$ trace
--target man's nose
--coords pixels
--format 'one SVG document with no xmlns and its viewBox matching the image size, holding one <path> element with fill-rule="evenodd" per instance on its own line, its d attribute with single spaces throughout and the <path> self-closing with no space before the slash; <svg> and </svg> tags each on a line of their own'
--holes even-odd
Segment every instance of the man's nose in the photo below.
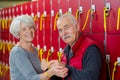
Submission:
<svg viewBox="0 0 120 80">
<path fill-rule="evenodd" d="M 27 28 L 27 32 L 31 32 L 32 31 L 31 28 Z"/>
<path fill-rule="evenodd" d="M 67 34 L 67 30 L 64 29 L 63 31 L 63 35 L 66 35 Z"/>
</svg>

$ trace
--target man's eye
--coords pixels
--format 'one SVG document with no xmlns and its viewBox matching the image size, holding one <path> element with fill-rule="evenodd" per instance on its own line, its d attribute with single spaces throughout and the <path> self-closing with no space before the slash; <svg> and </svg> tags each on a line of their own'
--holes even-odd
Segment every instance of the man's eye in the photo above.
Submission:
<svg viewBox="0 0 120 80">
<path fill-rule="evenodd" d="M 71 27 L 67 26 L 66 25 L 65 29 L 69 29 Z"/>
<path fill-rule="evenodd" d="M 62 30 L 57 30 L 60 32 L 58 33 L 62 32 Z"/>
</svg>

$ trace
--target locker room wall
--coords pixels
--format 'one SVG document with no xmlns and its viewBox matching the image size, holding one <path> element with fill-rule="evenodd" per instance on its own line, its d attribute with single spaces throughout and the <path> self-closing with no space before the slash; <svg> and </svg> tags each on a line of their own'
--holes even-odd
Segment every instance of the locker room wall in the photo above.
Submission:
<svg viewBox="0 0 120 80">
<path fill-rule="evenodd" d="M 66 13 L 70 9 L 72 10 L 72 14 L 76 16 L 76 13 L 79 7 L 82 6 L 83 10 L 83 12 L 78 14 L 79 15 L 78 20 L 80 24 L 80 28 L 82 31 L 83 26 L 85 23 L 86 17 L 88 13 L 88 10 L 91 9 L 91 5 L 94 4 L 95 6 L 95 12 L 93 12 L 93 16 L 91 18 L 91 15 L 88 15 L 88 20 L 84 31 L 83 31 L 87 36 L 92 38 L 98 42 L 102 47 L 107 52 L 103 53 L 104 58 L 106 54 L 110 55 L 110 59 L 109 66 L 110 64 L 110 69 L 111 79 L 112 77 L 112 72 L 114 67 L 114 63 L 116 62 L 118 57 L 120 57 L 120 52 L 119 48 L 120 42 L 120 32 L 119 28 L 117 31 L 117 19 L 119 18 L 118 15 L 118 10 L 120 7 L 120 1 L 118 0 L 110 1 L 112 0 L 106 0 L 106 2 L 110 3 L 110 11 L 108 11 L 108 15 L 106 18 L 106 33 L 107 35 L 105 37 L 104 20 L 104 4 L 105 4 L 103 0 L 92 0 L 92 4 L 90 0 L 50 0 L 37 0 L 39 1 L 35 1 L 26 3 L 19 5 L 13 6 L 6 8 L 0 10 L 0 20 L 4 20 L 3 19 L 7 20 L 11 18 L 11 19 L 18 15 L 25 14 L 31 15 L 35 21 L 37 29 L 36 30 L 36 34 L 33 44 L 37 47 L 39 44 L 40 48 L 43 48 L 46 44 L 48 50 L 53 46 L 55 51 L 58 51 L 60 47 L 61 48 L 65 48 L 65 44 L 59 37 L 57 30 L 54 25 L 55 25 L 56 14 L 58 13 L 60 9 L 62 10 L 62 14 Z M 19 40 L 17 40 L 8 32 L 9 26 L 8 28 L 4 28 L 2 27 L 2 23 L 1 21 L 0 30 L 0 39 L 2 43 L 8 43 L 5 41 L 11 41 L 12 43 L 15 42 L 15 43 Z M 8 53 L 7 48 L 5 54 L 8 56 L 3 55 L 3 48 L 1 48 L 0 53 L 0 61 L 6 63 L 4 64 L 9 64 L 8 61 L 9 55 L 6 53 Z M 114 80 L 120 80 L 120 76 L 119 78 L 120 72 L 120 66 L 117 66 L 117 70 L 115 73 Z M 106 78 L 103 73 L 101 80 L 106 80 Z M 104 70 L 101 72 L 107 74 L 106 70 Z M 51 16 L 51 10 L 53 10 L 53 14 Z M 42 17 L 43 14 L 46 13 L 46 16 Z M 104 44 L 104 41 L 106 41 L 106 44 Z M 104 45 L 106 45 L 105 49 L 104 46 Z M 105 64 L 104 69 L 106 66 Z M 42 24 L 41 22 L 42 20 Z"/>
</svg>

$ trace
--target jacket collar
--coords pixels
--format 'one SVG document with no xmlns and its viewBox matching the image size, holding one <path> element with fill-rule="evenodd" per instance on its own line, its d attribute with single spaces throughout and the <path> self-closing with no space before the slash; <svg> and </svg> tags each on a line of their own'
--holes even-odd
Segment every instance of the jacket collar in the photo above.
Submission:
<svg viewBox="0 0 120 80">
<path fill-rule="evenodd" d="M 78 49 L 81 45 L 85 37 L 85 36 L 82 35 L 84 34 L 80 34 L 79 38 L 78 39 L 75 44 L 74 44 L 72 48 L 72 52 L 75 54 Z"/>
</svg>

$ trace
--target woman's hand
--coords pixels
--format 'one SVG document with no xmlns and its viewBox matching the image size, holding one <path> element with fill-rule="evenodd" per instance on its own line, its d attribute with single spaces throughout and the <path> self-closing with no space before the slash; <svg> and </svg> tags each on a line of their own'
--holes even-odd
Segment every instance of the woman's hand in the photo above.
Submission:
<svg viewBox="0 0 120 80">
<path fill-rule="evenodd" d="M 44 71 L 48 69 L 49 68 L 49 64 L 44 58 L 41 62 L 41 69 Z"/>
<path fill-rule="evenodd" d="M 48 63 L 50 64 L 50 69 L 51 69 L 53 74 L 59 77 L 62 77 L 63 78 L 67 76 L 68 74 L 68 68 L 64 66 L 66 65 L 60 62 L 57 61 L 59 60 L 52 60 Z"/>
</svg>

